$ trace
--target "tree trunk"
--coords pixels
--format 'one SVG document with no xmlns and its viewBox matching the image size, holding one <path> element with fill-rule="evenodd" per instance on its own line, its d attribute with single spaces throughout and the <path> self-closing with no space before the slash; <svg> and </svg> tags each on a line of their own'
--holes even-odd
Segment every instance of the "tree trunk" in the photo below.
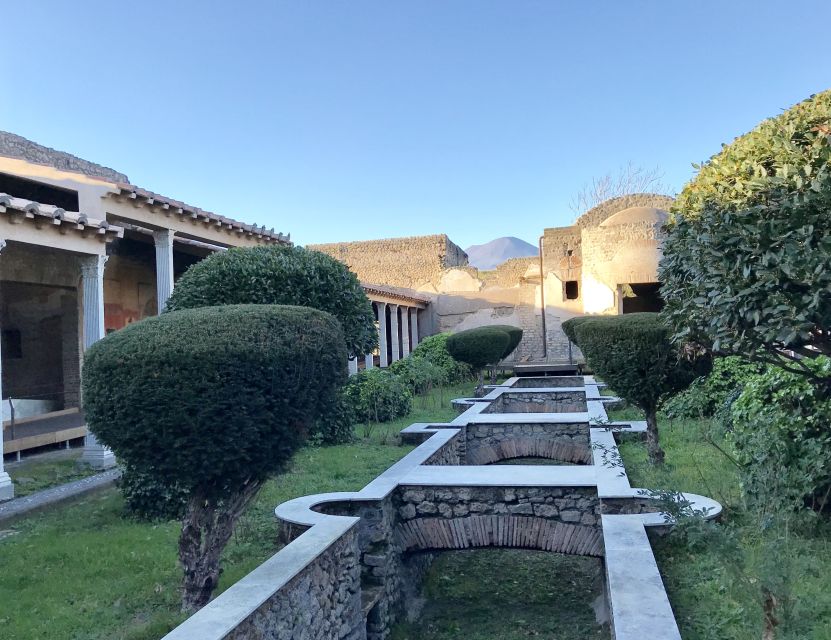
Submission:
<svg viewBox="0 0 831 640">
<path fill-rule="evenodd" d="M 189 501 L 183 520 L 182 531 L 179 540 L 179 558 L 184 570 L 182 593 L 182 612 L 193 613 L 209 602 L 212 594 L 217 585 L 221 571 L 220 564 L 221 554 L 232 534 L 235 523 L 262 485 L 262 481 L 251 481 L 239 492 L 220 502 L 205 498 L 200 491 L 195 493 Z"/>
<path fill-rule="evenodd" d="M 763 605 L 764 615 L 764 621 L 763 640 L 774 640 L 775 636 L 775 630 L 779 622 L 776 616 L 777 600 L 773 594 L 767 589 L 763 587 L 763 595 L 764 601 Z"/>
<path fill-rule="evenodd" d="M 660 445 L 657 421 L 657 411 L 653 409 L 646 411 L 647 432 L 646 433 L 647 449 L 650 462 L 654 465 L 662 465 L 664 462 L 665 454 Z"/>
<path fill-rule="evenodd" d="M 474 397 L 479 398 L 483 397 L 485 395 L 484 390 L 484 372 L 481 368 L 477 374 L 477 385 L 474 392 Z"/>
</svg>

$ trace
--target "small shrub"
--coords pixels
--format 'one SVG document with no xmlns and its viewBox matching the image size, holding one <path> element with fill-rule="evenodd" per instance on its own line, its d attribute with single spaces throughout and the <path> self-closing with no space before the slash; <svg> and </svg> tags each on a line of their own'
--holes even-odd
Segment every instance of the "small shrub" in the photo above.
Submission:
<svg viewBox="0 0 831 640">
<path fill-rule="evenodd" d="M 457 384 L 471 379 L 473 374 L 469 365 L 458 361 L 451 356 L 447 348 L 447 341 L 451 333 L 442 333 L 425 338 L 410 355 L 409 359 L 424 359 L 437 366 L 443 371 L 445 384 Z"/>
<path fill-rule="evenodd" d="M 406 357 L 393 363 L 389 368 L 408 388 L 412 394 L 417 395 L 425 394 L 433 388 L 446 383 L 446 377 L 443 369 L 426 358 Z"/>
<path fill-rule="evenodd" d="M 388 370 L 374 368 L 362 371 L 351 376 L 344 389 L 344 395 L 354 411 L 356 422 L 387 422 L 410 413 L 412 406 L 412 395 L 403 381 Z"/>
<path fill-rule="evenodd" d="M 747 382 L 742 393 L 732 406 L 732 430 L 729 435 L 738 461 L 742 466 L 742 488 L 750 501 L 767 509 L 797 509 L 807 503 L 821 509 L 829 505 L 831 489 L 831 398 L 805 377 L 771 366 L 764 374 L 753 378 Z M 831 358 L 821 356 L 807 362 L 816 378 L 831 381 Z"/>
<path fill-rule="evenodd" d="M 312 445 L 330 445 L 345 444 L 354 441 L 354 427 L 357 422 L 355 407 L 343 387 L 339 391 L 335 400 L 329 408 L 323 410 L 312 429 L 309 440 Z"/>
<path fill-rule="evenodd" d="M 739 356 L 714 358 L 712 373 L 697 379 L 688 388 L 669 400 L 664 409 L 671 417 L 712 417 L 719 411 L 736 389 L 740 390 L 747 381 L 764 370 L 764 366 L 759 363 L 746 361 Z"/>
<path fill-rule="evenodd" d="M 657 313 L 636 313 L 618 316 L 595 316 L 577 325 L 575 332 L 577 343 L 586 357 L 588 364 L 623 398 L 641 409 L 645 414 L 647 425 L 647 444 L 650 460 L 657 465 L 663 462 L 664 453 L 660 446 L 657 424 L 657 411 L 671 396 L 688 386 L 696 378 L 709 372 L 712 360 L 704 354 L 689 350 L 681 350 L 670 342 L 670 331 Z"/>
</svg>

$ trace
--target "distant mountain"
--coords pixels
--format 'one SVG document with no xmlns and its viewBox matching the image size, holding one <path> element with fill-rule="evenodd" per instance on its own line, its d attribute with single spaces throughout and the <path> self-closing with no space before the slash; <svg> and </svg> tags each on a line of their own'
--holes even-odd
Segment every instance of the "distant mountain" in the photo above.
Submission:
<svg viewBox="0 0 831 640">
<path fill-rule="evenodd" d="M 501 237 L 484 244 L 471 246 L 465 250 L 468 255 L 470 264 L 482 270 L 490 270 L 507 260 L 512 258 L 538 256 L 538 248 L 527 242 L 515 237 Z"/>
</svg>

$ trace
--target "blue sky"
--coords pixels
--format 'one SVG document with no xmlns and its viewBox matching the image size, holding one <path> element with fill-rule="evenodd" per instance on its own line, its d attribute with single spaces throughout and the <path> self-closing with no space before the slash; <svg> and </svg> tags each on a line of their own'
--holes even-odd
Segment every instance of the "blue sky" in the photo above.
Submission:
<svg viewBox="0 0 831 640">
<path fill-rule="evenodd" d="M 665 182 L 677 191 L 692 175 L 691 163 L 706 159 L 733 138 L 806 96 L 831 86 L 830 3 L 826 1 L 607 1 L 578 2 L 486 0 L 197 2 L 42 1 L 5 3 L 3 10 L 4 47 L 0 59 L 0 128 L 118 169 L 138 185 L 228 216 L 289 232 L 298 244 L 445 232 L 462 247 L 510 234 L 535 243 L 543 228 L 571 223 L 575 216 L 568 204 L 584 183 L 630 162 L 663 171 Z"/>
</svg>

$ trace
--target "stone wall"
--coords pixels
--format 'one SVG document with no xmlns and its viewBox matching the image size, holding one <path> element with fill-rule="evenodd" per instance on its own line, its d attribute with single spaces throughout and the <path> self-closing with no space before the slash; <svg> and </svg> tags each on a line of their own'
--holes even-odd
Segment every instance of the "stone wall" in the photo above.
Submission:
<svg viewBox="0 0 831 640">
<path fill-rule="evenodd" d="M 589 426 L 585 423 L 561 424 L 528 424 L 471 424 L 466 427 L 465 464 L 474 465 L 483 465 L 512 459 L 532 457 L 576 464 L 590 464 L 592 460 L 592 452 L 589 440 Z"/>
<path fill-rule="evenodd" d="M 495 400 L 489 403 L 483 413 L 489 414 L 502 413 L 560 413 L 583 412 L 587 410 L 585 395 L 583 391 L 544 392 L 503 393 Z"/>
<path fill-rule="evenodd" d="M 625 209 L 633 207 L 653 207 L 668 210 L 675 201 L 671 196 L 649 193 L 635 193 L 609 199 L 590 209 L 579 217 L 575 222 L 576 226 L 582 229 L 595 227 L 614 214 Z"/>
<path fill-rule="evenodd" d="M 129 183 L 128 177 L 124 174 L 107 167 L 85 160 L 68 153 L 63 152 L 41 145 L 9 132 L 0 131 L 0 156 L 16 158 L 39 164 L 51 166 L 59 169 L 107 179 L 116 182 Z"/>
<path fill-rule="evenodd" d="M 312 245 L 307 248 L 327 253 L 344 263 L 364 282 L 417 289 L 436 290 L 445 270 L 455 267 L 466 267 L 467 255 L 444 234 L 437 235 Z"/>
<path fill-rule="evenodd" d="M 358 534 L 356 527 L 337 540 L 254 612 L 243 620 L 230 635 L 225 636 L 226 640 L 293 640 L 297 638 L 312 640 L 365 640 L 366 635 L 361 596 L 361 572 L 357 547 Z"/>
<path fill-rule="evenodd" d="M 603 546 L 600 524 L 600 505 L 595 489 L 584 488 L 520 487 L 402 487 L 398 489 L 396 502 L 401 523 L 396 528 L 396 536 L 401 547 L 408 550 L 460 549 L 492 546 L 536 549 L 581 555 L 603 556 Z"/>
</svg>

